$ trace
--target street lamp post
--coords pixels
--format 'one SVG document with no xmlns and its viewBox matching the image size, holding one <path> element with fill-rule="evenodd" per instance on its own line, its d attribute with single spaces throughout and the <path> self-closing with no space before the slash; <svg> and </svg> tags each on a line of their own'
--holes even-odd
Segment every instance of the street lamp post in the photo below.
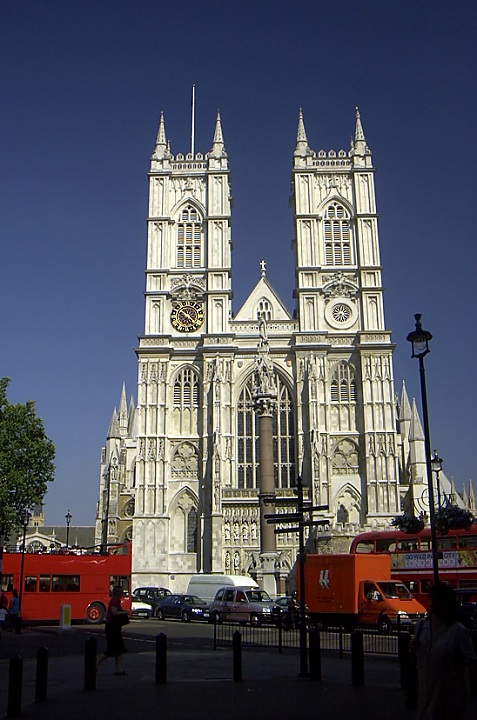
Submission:
<svg viewBox="0 0 477 720">
<path fill-rule="evenodd" d="M 66 548 L 68 551 L 69 545 L 69 535 L 70 525 L 72 517 L 72 515 L 69 509 L 65 516 L 66 522 Z"/>
<path fill-rule="evenodd" d="M 415 314 L 415 330 L 407 335 L 407 340 L 412 343 L 412 357 L 418 358 L 419 362 L 422 407 L 423 415 L 426 461 L 429 502 L 429 509 L 431 536 L 433 573 L 434 582 L 439 582 L 439 576 L 437 544 L 437 539 L 435 521 L 435 506 L 432 473 L 430 436 L 427 399 L 426 379 L 425 374 L 424 357 L 430 352 L 429 347 L 429 342 L 432 338 L 432 334 L 422 328 L 421 321 L 421 314 Z"/>
<path fill-rule="evenodd" d="M 30 519 L 30 514 L 28 510 L 24 510 L 21 516 L 21 521 L 23 528 L 22 553 L 21 561 L 20 576 L 19 599 L 19 610 L 18 614 L 17 623 L 16 633 L 21 635 L 21 625 L 22 621 L 21 617 L 22 607 L 23 581 L 24 583 L 24 562 L 26 539 L 26 532 Z"/>
<path fill-rule="evenodd" d="M 442 507 L 441 503 L 440 480 L 440 473 L 442 470 L 443 459 L 439 457 L 438 450 L 434 449 L 434 454 L 431 461 L 432 468 L 436 475 L 436 481 L 437 499 L 438 505 L 439 511 Z"/>
</svg>

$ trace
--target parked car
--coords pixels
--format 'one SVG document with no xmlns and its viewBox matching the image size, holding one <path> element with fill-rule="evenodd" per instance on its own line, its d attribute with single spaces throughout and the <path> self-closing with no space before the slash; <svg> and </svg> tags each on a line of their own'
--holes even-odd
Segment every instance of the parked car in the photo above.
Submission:
<svg viewBox="0 0 477 720">
<path fill-rule="evenodd" d="M 131 607 L 131 618 L 150 618 L 153 613 L 153 608 L 150 604 L 140 601 L 136 600 L 132 600 Z"/>
<path fill-rule="evenodd" d="M 185 594 L 170 594 L 162 599 L 158 604 L 155 610 L 155 617 L 161 620 L 168 618 L 175 618 L 180 619 L 184 622 L 190 622 L 193 620 L 209 620 L 209 604 L 204 600 L 195 595 Z"/>
<path fill-rule="evenodd" d="M 153 609 L 153 616 L 158 604 L 164 597 L 170 595 L 171 591 L 167 588 L 151 586 L 145 586 L 134 589 L 131 596 L 132 601 L 137 600 L 150 605 Z"/>
<path fill-rule="evenodd" d="M 263 623 L 271 623 L 275 622 L 273 609 L 275 605 L 266 591 L 258 589 L 252 589 L 249 587 L 232 587 L 228 586 L 218 590 L 214 599 L 209 608 L 211 622 L 234 621 L 244 624 L 248 622 L 253 625 L 257 626 Z"/>
<path fill-rule="evenodd" d="M 287 595 L 276 598 L 273 610 L 273 617 L 275 624 L 280 625 L 286 630 L 299 627 L 300 617 L 300 606 L 294 595 Z"/>
</svg>

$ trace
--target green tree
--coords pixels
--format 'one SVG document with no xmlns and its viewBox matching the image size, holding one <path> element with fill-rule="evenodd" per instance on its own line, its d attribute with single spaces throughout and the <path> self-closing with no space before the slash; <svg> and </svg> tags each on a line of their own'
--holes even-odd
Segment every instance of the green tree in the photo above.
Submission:
<svg viewBox="0 0 477 720">
<path fill-rule="evenodd" d="M 11 404 L 7 398 L 7 389 L 10 378 L 0 378 L 0 536 L 20 528 L 22 512 L 26 509 L 32 509 L 35 504 L 41 503 L 47 489 L 47 483 L 54 480 L 55 464 L 54 466 L 55 448 L 53 442 L 46 435 L 42 419 L 36 415 L 34 401 L 28 401 L 24 404 Z"/>
</svg>

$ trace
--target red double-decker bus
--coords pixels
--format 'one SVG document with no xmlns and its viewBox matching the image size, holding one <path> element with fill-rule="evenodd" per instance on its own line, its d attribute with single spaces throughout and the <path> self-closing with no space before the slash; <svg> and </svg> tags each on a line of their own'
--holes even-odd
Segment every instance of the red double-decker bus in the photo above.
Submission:
<svg viewBox="0 0 477 720">
<path fill-rule="evenodd" d="M 127 594 L 130 589 L 131 567 L 131 550 L 129 544 L 110 545 L 102 551 L 80 554 L 33 553 L 5 552 L 3 556 L 3 568 L 1 588 L 10 600 L 11 592 L 15 587 L 20 597 L 22 621 L 28 623 L 39 621 L 60 621 L 61 606 L 71 606 L 71 621 L 85 621 L 89 623 L 100 623 L 104 621 L 112 587 L 119 584 Z M 124 609 L 129 609 L 130 600 L 123 602 Z"/>
<path fill-rule="evenodd" d="M 418 533 L 410 534 L 397 530 L 367 532 L 357 535 L 353 540 L 350 547 L 350 553 L 385 553 L 391 556 L 391 575 L 393 579 L 402 581 L 425 607 L 429 608 L 428 592 L 433 582 L 433 570 L 431 544 L 431 533 L 428 527 Z M 439 578 L 456 588 L 464 588 L 477 587 L 477 524 L 473 524 L 470 529 L 452 529 L 444 536 L 438 536 L 437 542 Z"/>
</svg>

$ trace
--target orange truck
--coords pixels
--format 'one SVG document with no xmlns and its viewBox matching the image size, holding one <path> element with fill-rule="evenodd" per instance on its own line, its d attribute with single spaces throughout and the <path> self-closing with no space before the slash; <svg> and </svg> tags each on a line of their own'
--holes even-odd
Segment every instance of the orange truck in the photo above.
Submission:
<svg viewBox="0 0 477 720">
<path fill-rule="evenodd" d="M 351 628 L 362 626 L 377 628 L 381 633 L 389 633 L 394 628 L 411 626 L 418 619 L 425 616 L 426 610 L 412 595 L 403 583 L 391 579 L 390 557 L 386 555 L 357 554 L 353 555 L 337 554 L 308 554 L 305 560 L 305 602 L 310 621 L 325 626 L 339 625 Z M 300 599 L 299 574 L 297 572 L 297 588 Z"/>
</svg>

